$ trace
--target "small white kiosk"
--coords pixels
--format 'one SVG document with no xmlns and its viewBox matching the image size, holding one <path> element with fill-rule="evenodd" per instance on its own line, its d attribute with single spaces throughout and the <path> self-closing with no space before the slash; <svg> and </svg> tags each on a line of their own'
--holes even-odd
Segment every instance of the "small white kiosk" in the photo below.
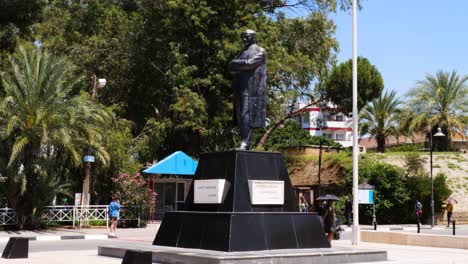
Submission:
<svg viewBox="0 0 468 264">
<path fill-rule="evenodd" d="M 150 174 L 148 178 L 148 184 L 156 194 L 155 201 L 155 205 L 150 212 L 150 221 L 162 219 L 165 212 L 170 211 L 176 211 L 181 210 L 183 206 L 192 181 L 192 177 L 195 173 L 198 163 L 193 159 L 181 151 L 177 151 L 143 171 L 145 173 Z"/>
</svg>

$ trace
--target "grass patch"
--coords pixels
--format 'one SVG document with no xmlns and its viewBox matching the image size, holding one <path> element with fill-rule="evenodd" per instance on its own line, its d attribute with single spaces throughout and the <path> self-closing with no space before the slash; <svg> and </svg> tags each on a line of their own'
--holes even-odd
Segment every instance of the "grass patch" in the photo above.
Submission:
<svg viewBox="0 0 468 264">
<path fill-rule="evenodd" d="M 435 164 L 434 163 L 433 168 L 441 168 L 441 166 L 437 164 Z"/>
<path fill-rule="evenodd" d="M 455 169 L 459 169 L 461 168 L 457 165 L 453 163 L 450 162 L 447 164 L 448 168 L 455 170 Z"/>
<path fill-rule="evenodd" d="M 450 158 L 452 158 L 452 160 L 454 160 L 460 163 L 462 162 L 466 162 L 466 161 L 459 153 L 454 156 Z"/>
</svg>

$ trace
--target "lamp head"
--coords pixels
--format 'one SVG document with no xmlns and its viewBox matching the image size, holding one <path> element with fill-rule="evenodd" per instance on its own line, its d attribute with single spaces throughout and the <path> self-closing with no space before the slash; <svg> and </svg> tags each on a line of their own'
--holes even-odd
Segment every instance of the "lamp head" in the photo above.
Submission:
<svg viewBox="0 0 468 264">
<path fill-rule="evenodd" d="M 98 79 L 97 84 L 97 88 L 103 88 L 106 84 L 106 79 L 102 78 L 100 79 Z"/>
<path fill-rule="evenodd" d="M 440 127 L 437 128 L 437 133 L 436 133 L 432 136 L 436 136 L 441 137 L 445 136 L 444 132 L 443 134 Z"/>
</svg>

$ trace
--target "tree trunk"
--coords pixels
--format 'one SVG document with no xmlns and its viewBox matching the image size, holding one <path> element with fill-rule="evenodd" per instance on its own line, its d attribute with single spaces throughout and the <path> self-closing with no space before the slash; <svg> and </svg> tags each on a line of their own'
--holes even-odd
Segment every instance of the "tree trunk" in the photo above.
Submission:
<svg viewBox="0 0 468 264">
<path fill-rule="evenodd" d="M 37 175 L 34 170 L 33 166 L 34 160 L 34 148 L 32 144 L 28 144 L 25 148 L 24 158 L 23 162 L 24 170 L 23 172 L 25 176 L 26 180 L 26 187 L 24 193 L 19 197 L 18 202 L 15 208 L 17 214 L 18 220 L 18 224 L 20 229 L 36 229 L 38 226 L 38 222 L 35 216 L 34 207 L 34 199 L 38 197 L 36 197 L 37 180 Z"/>
<path fill-rule="evenodd" d="M 257 150 L 264 150 L 265 144 L 269 138 L 276 128 L 277 128 L 284 123 L 287 119 L 295 117 L 307 111 L 308 107 L 309 107 L 319 102 L 319 100 L 312 102 L 301 108 L 295 111 L 292 111 L 282 119 L 276 121 L 263 135 L 256 147 Z"/>
<path fill-rule="evenodd" d="M 377 135 L 376 137 L 377 145 L 377 151 L 380 153 L 384 153 L 385 151 L 386 140 L 385 136 L 381 135 Z"/>
</svg>

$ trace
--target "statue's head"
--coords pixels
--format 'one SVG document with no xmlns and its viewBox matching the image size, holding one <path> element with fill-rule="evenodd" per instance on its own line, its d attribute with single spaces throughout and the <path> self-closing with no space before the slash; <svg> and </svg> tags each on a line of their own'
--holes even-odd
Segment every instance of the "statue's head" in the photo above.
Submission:
<svg viewBox="0 0 468 264">
<path fill-rule="evenodd" d="M 250 45 L 256 43 L 256 33 L 254 30 L 248 29 L 247 30 L 243 32 L 241 36 L 242 36 L 243 43 L 245 48 L 249 47 Z"/>
</svg>

